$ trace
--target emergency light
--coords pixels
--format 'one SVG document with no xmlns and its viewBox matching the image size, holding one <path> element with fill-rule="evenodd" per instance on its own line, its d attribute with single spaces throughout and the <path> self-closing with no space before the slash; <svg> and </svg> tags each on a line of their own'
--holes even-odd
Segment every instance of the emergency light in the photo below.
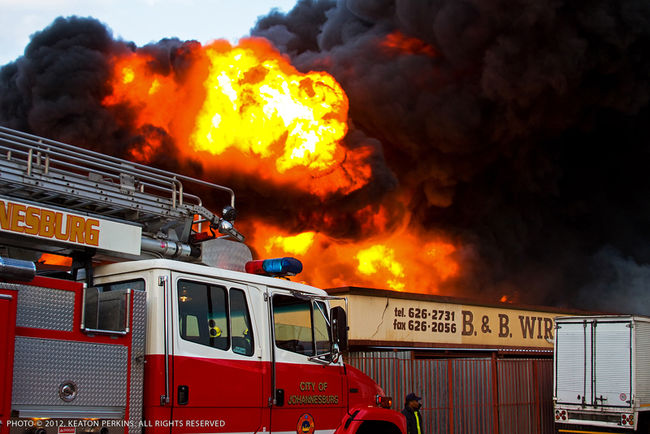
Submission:
<svg viewBox="0 0 650 434">
<path fill-rule="evenodd" d="M 245 264 L 245 271 L 252 274 L 257 274 L 271 276 L 292 276 L 301 272 L 303 268 L 302 264 L 299 260 L 292 257 L 284 257 L 280 258 L 257 260 L 250 261 Z"/>
<path fill-rule="evenodd" d="M 376 395 L 375 399 L 377 406 L 384 408 L 391 408 L 392 404 L 392 397 L 379 395 Z"/>
</svg>

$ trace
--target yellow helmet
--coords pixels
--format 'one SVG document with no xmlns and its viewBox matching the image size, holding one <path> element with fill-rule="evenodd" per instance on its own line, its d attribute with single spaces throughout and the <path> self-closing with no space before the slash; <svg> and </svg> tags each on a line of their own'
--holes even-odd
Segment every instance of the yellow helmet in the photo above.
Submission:
<svg viewBox="0 0 650 434">
<path fill-rule="evenodd" d="M 209 328 L 209 335 L 211 338 L 220 337 L 222 333 L 222 330 L 217 326 L 215 321 L 211 318 L 208 322 Z"/>
</svg>

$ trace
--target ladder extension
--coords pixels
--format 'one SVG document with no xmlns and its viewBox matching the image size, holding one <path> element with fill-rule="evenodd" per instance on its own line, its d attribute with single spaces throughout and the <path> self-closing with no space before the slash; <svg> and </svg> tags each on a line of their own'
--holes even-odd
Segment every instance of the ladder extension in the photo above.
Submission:
<svg viewBox="0 0 650 434">
<path fill-rule="evenodd" d="M 229 206 L 235 208 L 235 194 L 230 188 L 106 155 L 93 151 L 0 126 L 0 195 L 56 206 L 90 215 L 102 216 L 119 221 L 143 226 L 143 234 L 155 239 L 168 239 L 184 243 L 188 242 L 192 226 L 198 222 L 207 223 L 221 232 L 243 241 L 243 236 L 232 227 L 232 217 L 226 216 L 230 221 L 225 220 L 204 207 L 201 198 L 185 191 L 184 184 L 193 184 L 213 195 L 214 191 L 229 195 Z"/>
</svg>

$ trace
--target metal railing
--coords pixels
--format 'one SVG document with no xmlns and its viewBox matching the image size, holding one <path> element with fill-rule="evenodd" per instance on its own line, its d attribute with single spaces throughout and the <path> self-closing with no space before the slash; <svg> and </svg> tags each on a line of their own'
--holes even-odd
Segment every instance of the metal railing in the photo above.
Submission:
<svg viewBox="0 0 650 434">
<path fill-rule="evenodd" d="M 127 221 L 145 226 L 149 223 L 154 230 L 164 225 L 156 222 L 176 221 L 185 226 L 192 221 L 219 223 L 220 219 L 211 211 L 204 207 L 200 197 L 186 192 L 184 183 L 228 195 L 229 205 L 234 208 L 235 202 L 234 192 L 229 188 L 198 179 L 110 156 L 97 152 L 0 126 L 0 195 L 23 199 L 87 213 Z"/>
</svg>

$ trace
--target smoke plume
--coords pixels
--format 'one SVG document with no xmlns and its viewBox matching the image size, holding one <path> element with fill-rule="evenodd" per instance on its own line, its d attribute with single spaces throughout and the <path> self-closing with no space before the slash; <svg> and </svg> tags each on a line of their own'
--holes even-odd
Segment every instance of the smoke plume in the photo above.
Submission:
<svg viewBox="0 0 650 434">
<path fill-rule="evenodd" d="M 250 35 L 268 39 L 301 71 L 324 70 L 334 76 L 349 97 L 349 130 L 344 144 L 349 151 L 366 149 L 364 163 L 372 167 L 372 177 L 365 186 L 348 194 L 333 194 L 324 199 L 302 191 L 287 191 L 234 172 L 214 173 L 183 155 L 167 130 L 135 125 L 132 106 L 107 107 L 101 103 L 110 93 L 110 58 L 123 52 L 149 52 L 157 70 L 180 83 L 195 62 L 195 42 L 167 39 L 141 48 L 114 38 L 104 24 L 89 18 L 60 18 L 33 37 L 23 56 L 0 68 L 0 124 L 125 157 L 129 148 L 156 135 L 162 148 L 149 163 L 234 187 L 242 216 L 284 223 L 294 231 L 316 230 L 336 239 L 355 240 L 406 226 L 414 237 L 437 232 L 460 247 L 453 253 L 462 270 L 457 277 L 443 281 L 436 292 L 494 301 L 503 296 L 516 302 L 650 314 L 650 296 L 645 295 L 650 259 L 650 179 L 645 175 L 650 148 L 650 3 L 642 0 L 548 1 L 301 0 L 287 15 L 274 11 L 258 20 Z M 389 212 L 382 224 L 367 225 L 361 217 L 381 206 Z"/>
<path fill-rule="evenodd" d="M 647 275 L 650 250 L 648 246 L 649 180 L 644 174 L 649 148 L 649 110 L 650 60 L 645 54 L 650 48 L 650 6 L 644 1 L 551 2 L 381 1 L 352 0 L 335 2 L 302 1 L 287 15 L 276 13 L 261 19 L 251 33 L 272 40 L 303 70 L 326 67 L 348 92 L 353 127 L 381 141 L 389 165 L 399 180 L 401 188 L 413 191 L 411 206 L 417 223 L 453 234 L 470 248 L 463 262 L 472 269 L 454 284 L 472 294 L 519 292 L 519 301 L 611 310 L 638 310 L 649 313 L 648 304 L 620 303 L 633 295 L 643 297 L 646 279 L 634 279 L 634 274 Z M 386 36 L 396 33 L 419 40 L 433 49 L 410 52 L 386 46 Z M 617 255 L 603 255 L 603 249 L 617 251 Z M 600 296 L 584 297 L 593 290 Z"/>
</svg>

